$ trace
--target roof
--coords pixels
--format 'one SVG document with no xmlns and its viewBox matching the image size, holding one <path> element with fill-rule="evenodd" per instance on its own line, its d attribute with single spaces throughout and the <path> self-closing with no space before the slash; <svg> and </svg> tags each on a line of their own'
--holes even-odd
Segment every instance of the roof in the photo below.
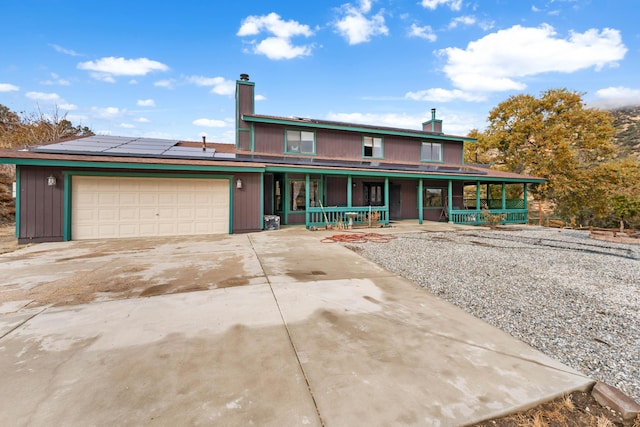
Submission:
<svg viewBox="0 0 640 427">
<path fill-rule="evenodd" d="M 237 150 L 233 144 L 206 143 L 203 151 L 203 143 L 149 138 L 106 136 L 90 136 L 32 148 L 28 150 L 0 150 L 0 162 L 18 164 L 75 167 L 127 168 L 173 170 L 251 172 L 280 172 L 287 171 L 305 173 L 345 174 L 378 176 L 385 174 L 408 177 L 428 176 L 466 180 L 534 182 L 544 182 L 544 179 L 490 169 L 477 165 L 387 161 L 373 160 L 346 160 L 338 158 L 311 156 L 278 155 Z"/>
<path fill-rule="evenodd" d="M 478 142 L 475 138 L 454 135 L 450 135 L 420 130 L 388 127 L 332 121 L 298 117 L 286 117 L 252 114 L 242 114 L 242 120 L 249 122 L 279 124 L 293 126 L 301 126 L 313 128 L 317 128 L 358 132 L 364 132 L 372 134 L 395 135 L 412 137 L 438 139 L 467 142 Z"/>
</svg>

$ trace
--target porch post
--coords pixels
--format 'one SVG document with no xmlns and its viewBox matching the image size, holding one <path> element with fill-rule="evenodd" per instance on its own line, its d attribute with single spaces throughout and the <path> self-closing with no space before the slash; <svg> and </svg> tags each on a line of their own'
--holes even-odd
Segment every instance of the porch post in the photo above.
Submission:
<svg viewBox="0 0 640 427">
<path fill-rule="evenodd" d="M 452 223 L 453 222 L 451 213 L 452 209 L 453 200 L 452 191 L 452 180 L 448 180 L 448 210 L 447 215 L 450 223 Z"/>
<path fill-rule="evenodd" d="M 310 216 L 309 210 L 310 204 L 310 177 L 308 173 L 305 176 L 305 226 L 307 227 L 309 226 Z"/>
<path fill-rule="evenodd" d="M 506 210 L 506 183 L 504 182 L 502 182 L 502 191 L 501 195 L 502 209 L 503 211 Z"/>
<path fill-rule="evenodd" d="M 480 198 L 481 194 L 481 185 L 480 181 L 477 181 L 476 184 L 476 210 L 481 210 Z"/>
<path fill-rule="evenodd" d="M 387 216 L 387 222 L 388 224 L 389 216 L 389 212 L 390 208 L 389 203 L 389 178 L 385 177 L 385 178 L 384 198 L 387 211 L 386 218 Z"/>
<path fill-rule="evenodd" d="M 423 224 L 423 180 L 421 177 L 418 181 L 418 204 L 419 220 L 419 224 Z"/>
<path fill-rule="evenodd" d="M 352 207 L 352 186 L 353 188 L 352 180 L 352 176 L 350 175 L 348 175 L 347 180 L 347 207 Z"/>
<path fill-rule="evenodd" d="M 528 208 L 528 204 L 527 187 L 527 183 L 524 183 L 523 186 L 523 195 L 524 209 L 527 210 Z"/>
</svg>

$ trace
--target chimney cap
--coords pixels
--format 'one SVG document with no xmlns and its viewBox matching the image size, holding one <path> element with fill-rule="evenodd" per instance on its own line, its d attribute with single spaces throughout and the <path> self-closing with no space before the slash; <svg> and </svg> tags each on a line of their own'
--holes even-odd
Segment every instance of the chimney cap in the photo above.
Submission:
<svg viewBox="0 0 640 427">
<path fill-rule="evenodd" d="M 248 81 L 249 79 L 249 74 L 243 73 L 244 74 L 240 74 L 240 80 L 244 81 Z"/>
</svg>

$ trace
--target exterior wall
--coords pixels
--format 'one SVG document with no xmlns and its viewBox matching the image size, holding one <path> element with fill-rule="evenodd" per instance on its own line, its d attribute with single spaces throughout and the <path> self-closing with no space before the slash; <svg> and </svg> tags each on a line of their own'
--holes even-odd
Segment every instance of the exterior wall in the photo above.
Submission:
<svg viewBox="0 0 640 427">
<path fill-rule="evenodd" d="M 237 81 L 236 88 L 236 128 L 237 136 L 236 140 L 237 148 L 244 150 L 250 150 L 251 135 L 250 134 L 251 124 L 242 120 L 242 114 L 254 114 L 254 83 L 245 81 Z"/>
<path fill-rule="evenodd" d="M 327 177 L 326 182 L 326 206 L 347 206 L 347 177 Z"/>
<path fill-rule="evenodd" d="M 401 202 L 401 215 L 402 219 L 417 219 L 419 215 L 417 203 L 418 184 L 418 180 L 402 180 L 398 181 L 393 181 L 393 185 L 401 185 L 401 190 L 400 194 Z"/>
<path fill-rule="evenodd" d="M 18 237 L 20 243 L 62 241 L 64 237 L 64 193 L 63 186 L 64 180 L 61 168 L 45 167 L 47 168 L 22 166 L 18 170 L 20 182 L 19 228 Z M 56 186 L 47 186 L 47 179 L 51 174 L 57 179 Z"/>
<path fill-rule="evenodd" d="M 326 158 L 333 158 L 363 161 L 362 150 L 362 140 L 364 135 L 379 136 L 372 134 L 323 129 L 311 129 L 307 129 L 315 132 L 316 138 L 316 156 Z M 415 162 L 419 160 L 421 155 L 421 142 L 433 141 L 427 135 L 423 138 L 414 138 L 390 135 L 383 136 L 384 160 L 408 162 Z M 254 123 L 254 152 L 277 154 L 284 154 L 284 139 L 285 129 L 294 129 L 305 130 L 303 126 L 285 126 L 269 124 Z M 436 140 L 443 143 L 443 162 L 450 164 L 462 164 L 463 142 Z M 248 137 L 247 132 L 241 132 L 241 138 Z M 242 148 L 250 142 L 241 140 Z"/>
<path fill-rule="evenodd" d="M 234 175 L 233 187 L 233 205 L 232 228 L 234 233 L 239 232 L 244 232 L 261 230 L 263 219 L 260 214 L 262 209 L 261 202 L 261 188 L 260 183 L 261 181 L 259 173 L 239 173 Z M 237 179 L 241 179 L 244 187 L 241 189 L 236 188 Z"/>
</svg>

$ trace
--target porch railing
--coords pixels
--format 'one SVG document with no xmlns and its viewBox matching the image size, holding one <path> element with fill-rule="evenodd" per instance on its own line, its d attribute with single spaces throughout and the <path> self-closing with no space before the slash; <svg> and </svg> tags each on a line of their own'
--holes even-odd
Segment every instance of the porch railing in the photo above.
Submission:
<svg viewBox="0 0 640 427">
<path fill-rule="evenodd" d="M 521 223 L 526 224 L 528 221 L 528 209 L 508 209 L 504 210 L 500 209 L 467 209 L 465 210 L 452 210 L 450 213 L 450 221 L 457 224 L 480 225 L 489 224 L 494 220 L 499 224 L 510 224 Z"/>
<path fill-rule="evenodd" d="M 477 200 L 474 198 L 465 198 L 464 201 L 465 206 L 469 209 L 502 209 L 502 199 L 480 199 L 480 206 L 476 206 Z M 523 199 L 506 199 L 506 209 L 525 209 L 525 204 Z"/>
<path fill-rule="evenodd" d="M 353 225 L 360 225 L 389 224 L 388 206 L 382 206 L 349 207 L 339 206 L 329 206 L 322 208 L 316 207 L 308 208 L 309 220 L 307 226 L 325 227 L 327 223 L 335 226 L 341 223 L 347 226 L 351 221 Z"/>
</svg>

